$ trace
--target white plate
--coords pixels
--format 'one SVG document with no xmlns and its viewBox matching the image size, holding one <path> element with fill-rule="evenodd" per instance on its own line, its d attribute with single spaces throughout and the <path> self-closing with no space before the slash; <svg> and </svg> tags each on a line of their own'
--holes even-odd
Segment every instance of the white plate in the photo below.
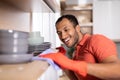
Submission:
<svg viewBox="0 0 120 80">
<path fill-rule="evenodd" d="M 24 63 L 31 61 L 31 59 L 33 56 L 33 54 L 9 54 L 11 55 L 5 54 L 1 54 L 0 57 L 0 64 L 11 64 Z"/>
</svg>

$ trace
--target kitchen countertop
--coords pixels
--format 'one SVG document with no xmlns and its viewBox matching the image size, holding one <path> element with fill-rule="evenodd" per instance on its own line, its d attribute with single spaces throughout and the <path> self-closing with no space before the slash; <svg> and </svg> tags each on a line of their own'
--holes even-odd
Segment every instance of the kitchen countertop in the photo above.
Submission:
<svg viewBox="0 0 120 80">
<path fill-rule="evenodd" d="M 49 65 L 47 62 L 43 61 L 32 61 L 32 62 L 20 64 L 10 64 L 0 65 L 0 80 L 38 80 L 38 76 L 39 78 L 41 74 L 42 75 L 47 69 Z"/>
<path fill-rule="evenodd" d="M 59 77 L 59 79 L 58 78 L 56 75 L 57 75 L 57 73 L 52 66 L 51 66 L 45 61 L 39 61 L 35 60 L 37 61 L 27 62 L 29 63 L 15 64 L 1 64 L 0 67 L 0 80 L 50 80 L 48 79 L 57 80 L 57 79 L 60 80 L 69 80 L 69 79 L 65 73 L 63 73 L 63 75 Z"/>
</svg>

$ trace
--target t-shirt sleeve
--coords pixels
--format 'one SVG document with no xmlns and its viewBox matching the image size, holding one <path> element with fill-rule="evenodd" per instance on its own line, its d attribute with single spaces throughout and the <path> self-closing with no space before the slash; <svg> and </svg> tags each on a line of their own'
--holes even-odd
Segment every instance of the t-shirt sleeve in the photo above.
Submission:
<svg viewBox="0 0 120 80">
<path fill-rule="evenodd" d="M 117 52 L 115 43 L 111 40 L 104 36 L 100 35 L 96 35 L 92 37 L 91 40 L 91 44 L 92 52 L 94 53 L 92 53 L 98 61 L 99 62 L 100 62 L 104 59 L 112 55 L 117 55 Z"/>
</svg>

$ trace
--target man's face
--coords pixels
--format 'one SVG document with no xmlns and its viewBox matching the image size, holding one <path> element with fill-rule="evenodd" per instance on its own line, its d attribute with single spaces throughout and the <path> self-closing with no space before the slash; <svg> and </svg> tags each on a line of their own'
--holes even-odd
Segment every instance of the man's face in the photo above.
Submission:
<svg viewBox="0 0 120 80">
<path fill-rule="evenodd" d="M 76 29 L 78 28 L 74 28 L 73 25 L 68 19 L 64 18 L 64 20 L 63 18 L 61 22 L 60 20 L 59 24 L 58 22 L 56 26 L 57 33 L 60 39 L 66 46 L 70 48 L 71 47 L 73 47 L 78 43 L 79 37 Z"/>
</svg>

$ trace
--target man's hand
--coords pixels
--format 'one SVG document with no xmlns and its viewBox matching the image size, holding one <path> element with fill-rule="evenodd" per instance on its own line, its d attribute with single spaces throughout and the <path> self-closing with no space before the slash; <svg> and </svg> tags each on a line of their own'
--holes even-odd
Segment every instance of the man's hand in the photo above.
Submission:
<svg viewBox="0 0 120 80">
<path fill-rule="evenodd" d="M 84 77 L 86 76 L 87 72 L 87 63 L 83 61 L 77 61 L 69 59 L 64 55 L 60 52 L 56 53 L 51 53 L 43 55 L 40 55 L 40 57 L 50 58 L 51 59 L 61 67 L 61 68 L 71 70 Z"/>
</svg>

